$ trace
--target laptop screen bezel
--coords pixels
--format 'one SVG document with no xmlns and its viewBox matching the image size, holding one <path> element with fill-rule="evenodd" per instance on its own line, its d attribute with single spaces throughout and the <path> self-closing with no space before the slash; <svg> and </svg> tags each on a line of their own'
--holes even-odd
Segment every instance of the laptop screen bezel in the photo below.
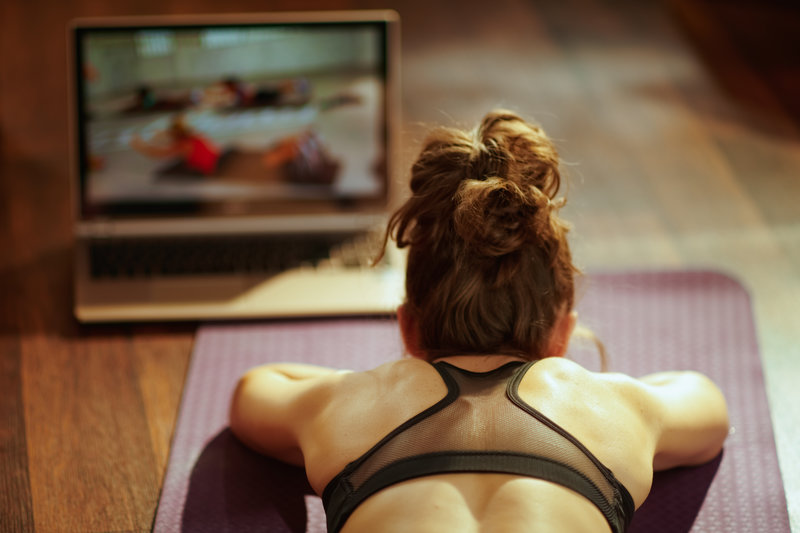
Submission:
<svg viewBox="0 0 800 533">
<path fill-rule="evenodd" d="M 75 203 L 76 224 L 79 234 L 137 233 L 192 233 L 254 231 L 302 231 L 327 230 L 338 231 L 346 227 L 371 225 L 386 213 L 392 197 L 394 168 L 396 164 L 396 123 L 399 110 L 398 17 L 394 11 L 375 11 L 313 12 L 217 15 L 126 17 L 75 20 L 71 23 L 69 33 L 71 62 L 70 73 L 71 146 L 72 158 L 71 170 Z M 342 199 L 300 203 L 290 212 L 248 212 L 229 214 L 217 205 L 223 201 L 131 202 L 98 206 L 88 202 L 87 187 L 88 163 L 85 114 L 82 37 L 90 32 L 129 31 L 164 29 L 190 29 L 347 26 L 348 25 L 370 25 L 379 29 L 381 37 L 382 70 L 384 95 L 382 134 L 383 149 L 386 157 L 384 175 L 386 179 L 379 197 L 367 200 Z"/>
</svg>

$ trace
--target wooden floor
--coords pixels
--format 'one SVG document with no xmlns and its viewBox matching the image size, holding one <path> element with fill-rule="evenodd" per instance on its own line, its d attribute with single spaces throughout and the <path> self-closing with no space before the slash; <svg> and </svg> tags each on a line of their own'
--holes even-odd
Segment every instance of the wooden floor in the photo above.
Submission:
<svg viewBox="0 0 800 533">
<path fill-rule="evenodd" d="M 144 0 L 13 0 L 0 3 L 0 448 L 0 531 L 149 531 L 153 519 L 195 328 L 194 324 L 81 327 L 70 317 L 71 244 L 67 141 L 65 23 L 74 16 L 296 9 L 385 7 L 394 4 L 403 19 L 403 155 L 407 166 L 428 123 L 470 124 L 492 107 L 506 105 L 540 122 L 559 144 L 570 181 L 567 215 L 574 222 L 573 245 L 577 259 L 586 270 L 695 267 L 720 269 L 738 277 L 751 291 L 793 530 L 800 531 L 800 332 L 800 58 L 800 10 L 789 2 L 678 0 L 663 2 L 611 0 L 433 2 L 429 0 L 392 1 Z"/>
</svg>

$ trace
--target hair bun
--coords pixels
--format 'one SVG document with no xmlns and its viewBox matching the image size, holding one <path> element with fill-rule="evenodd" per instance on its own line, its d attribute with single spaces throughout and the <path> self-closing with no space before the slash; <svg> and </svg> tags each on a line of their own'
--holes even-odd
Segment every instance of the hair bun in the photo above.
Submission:
<svg viewBox="0 0 800 533">
<path fill-rule="evenodd" d="M 498 257 L 514 253 L 523 246 L 549 233 L 547 230 L 550 224 L 550 212 L 553 206 L 551 199 L 535 186 L 522 186 L 529 190 L 524 190 L 514 182 L 495 177 L 491 177 L 484 180 L 468 179 L 461 183 L 456 195 L 456 205 L 454 215 L 454 228 L 472 253 L 485 257 Z"/>
</svg>

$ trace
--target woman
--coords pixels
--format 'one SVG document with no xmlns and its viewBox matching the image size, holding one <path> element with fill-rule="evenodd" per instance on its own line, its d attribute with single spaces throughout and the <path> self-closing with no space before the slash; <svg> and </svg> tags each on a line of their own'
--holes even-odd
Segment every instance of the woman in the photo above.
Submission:
<svg viewBox="0 0 800 533">
<path fill-rule="evenodd" d="M 138 134 L 134 134 L 131 139 L 131 146 L 139 152 L 151 158 L 172 160 L 175 164 L 170 167 L 170 172 L 182 172 L 203 175 L 210 175 L 216 172 L 221 153 L 220 149 L 209 139 L 197 132 L 187 125 L 182 115 L 178 114 L 173 119 L 169 127 L 157 135 L 157 142 L 146 142 Z"/>
<path fill-rule="evenodd" d="M 406 301 L 397 312 L 407 357 L 366 372 L 349 372 L 296 364 L 275 364 L 256 368 L 242 378 L 233 399 L 230 422 L 233 432 L 252 449 L 305 468 L 311 485 L 324 499 L 330 532 L 402 532 L 539 531 L 576 532 L 625 531 L 632 514 L 648 495 L 654 470 L 704 463 L 718 455 L 728 431 L 727 407 L 720 391 L 709 379 L 695 372 L 666 372 L 635 379 L 621 374 L 591 372 L 563 357 L 577 320 L 574 304 L 574 268 L 566 238 L 567 226 L 558 216 L 560 178 L 556 151 L 542 130 L 503 110 L 488 114 L 474 132 L 440 129 L 428 139 L 412 169 L 410 199 L 391 217 L 386 234 L 408 249 Z"/>
</svg>

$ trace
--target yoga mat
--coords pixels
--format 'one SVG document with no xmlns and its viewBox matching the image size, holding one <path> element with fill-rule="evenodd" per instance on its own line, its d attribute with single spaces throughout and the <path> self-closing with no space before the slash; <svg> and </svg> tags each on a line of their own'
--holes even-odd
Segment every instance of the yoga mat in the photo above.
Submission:
<svg viewBox="0 0 800 533">
<path fill-rule="evenodd" d="M 692 369 L 706 373 L 720 385 L 728 400 L 733 431 L 721 455 L 706 465 L 657 473 L 650 496 L 635 515 L 629 531 L 643 533 L 722 532 L 775 533 L 790 532 L 786 503 L 777 458 L 748 293 L 737 281 L 725 275 L 707 271 L 678 272 L 603 273 L 587 276 L 582 283 L 578 308 L 582 322 L 592 328 L 609 349 L 609 369 L 637 376 L 661 370 Z M 387 318 L 362 318 L 202 325 L 198 330 L 154 527 L 155 532 L 325 532 L 325 519 L 320 500 L 312 493 L 302 470 L 259 455 L 242 446 L 226 428 L 228 403 L 238 377 L 250 367 L 269 361 L 298 361 L 362 371 L 397 357 L 402 348 L 395 321 Z M 569 355 L 592 369 L 599 369 L 598 357 L 585 346 L 571 346 Z"/>
</svg>

